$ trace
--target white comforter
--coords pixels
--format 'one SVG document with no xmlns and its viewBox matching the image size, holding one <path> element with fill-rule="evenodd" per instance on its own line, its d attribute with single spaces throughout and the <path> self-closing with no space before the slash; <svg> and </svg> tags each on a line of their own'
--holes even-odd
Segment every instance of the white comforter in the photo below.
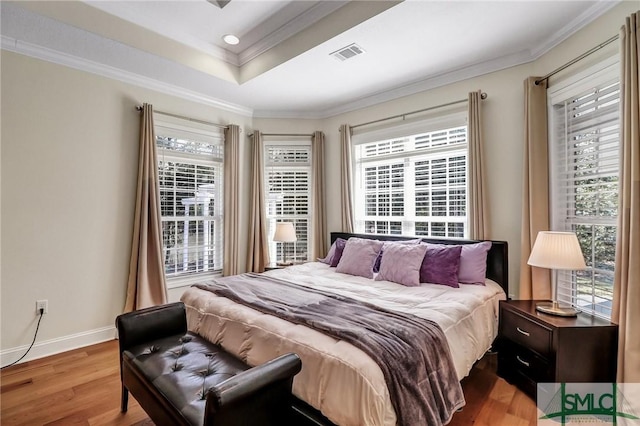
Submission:
<svg viewBox="0 0 640 426">
<path fill-rule="evenodd" d="M 319 410 L 334 423 L 345 426 L 384 425 L 395 425 L 396 418 L 381 369 L 364 353 L 350 344 L 324 335 L 317 331 L 264 314 L 203 290 L 191 288 L 181 297 L 187 308 L 189 329 L 219 345 L 251 365 L 258 365 L 287 352 L 295 352 L 301 357 L 303 369 L 294 379 L 293 391 L 296 396 Z M 372 303 L 384 308 L 408 313 L 437 322 L 443 330 L 449 344 L 458 376 L 460 380 L 468 374 L 474 362 L 486 352 L 497 334 L 498 314 L 498 300 L 505 298 L 505 294 L 498 284 L 487 279 L 487 286 L 463 285 L 458 289 L 445 286 L 424 284 L 419 287 L 408 287 L 386 281 L 377 281 L 339 273 L 322 263 L 312 262 L 301 265 L 267 272 L 266 274 Z"/>
</svg>

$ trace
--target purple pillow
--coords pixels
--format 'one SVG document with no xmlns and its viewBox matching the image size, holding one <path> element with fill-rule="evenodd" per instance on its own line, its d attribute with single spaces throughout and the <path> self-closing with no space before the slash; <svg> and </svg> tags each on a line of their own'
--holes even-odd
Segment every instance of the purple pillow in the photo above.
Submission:
<svg viewBox="0 0 640 426">
<path fill-rule="evenodd" d="M 422 240 L 418 238 L 419 239 L 406 240 L 402 241 L 388 241 L 384 242 L 383 246 L 376 260 L 373 268 L 373 272 L 377 273 L 380 269 L 381 259 L 382 259 L 383 253 L 386 247 L 391 244 L 419 244 Z"/>
<path fill-rule="evenodd" d="M 427 250 L 420 269 L 420 282 L 425 283 L 440 284 L 458 288 L 459 277 L 458 279 L 462 247 L 458 245 L 448 245 L 426 244 Z"/>
<path fill-rule="evenodd" d="M 333 256 L 330 261 L 330 266 L 335 268 L 338 264 L 343 254 L 343 251 L 345 247 L 347 241 L 341 238 L 339 238 L 334 242 L 335 246 L 335 251 Z"/>
<path fill-rule="evenodd" d="M 330 265 L 336 250 L 337 241 L 334 241 L 334 242 L 331 246 L 325 258 L 317 258 L 318 262 L 324 263 L 328 265 Z"/>
<path fill-rule="evenodd" d="M 391 281 L 397 283 L 407 286 L 420 286 L 420 272 L 424 257 L 428 246 L 420 244 L 388 244 L 384 246 L 384 252 L 381 262 L 380 271 L 375 279 L 376 281 L 383 280 Z"/>
<path fill-rule="evenodd" d="M 459 283 L 485 285 L 487 253 L 493 244 L 489 241 L 485 241 L 479 243 L 462 245 L 460 265 L 458 276 Z"/>
<path fill-rule="evenodd" d="M 364 239 L 352 237 L 347 241 L 339 261 L 335 272 L 339 272 L 369 278 L 373 278 L 373 266 L 378 255 L 382 247 L 383 241 Z M 335 251 L 337 255 L 338 250 Z"/>
</svg>

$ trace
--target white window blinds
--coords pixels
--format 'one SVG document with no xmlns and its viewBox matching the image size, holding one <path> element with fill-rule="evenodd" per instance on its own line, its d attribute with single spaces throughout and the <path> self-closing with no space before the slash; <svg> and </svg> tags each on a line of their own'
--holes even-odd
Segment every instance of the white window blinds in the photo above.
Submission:
<svg viewBox="0 0 640 426">
<path fill-rule="evenodd" d="M 222 270 L 223 258 L 223 135 L 221 129 L 211 128 L 190 127 L 191 122 L 174 120 L 170 122 L 164 122 L 156 118 L 156 134 L 161 210 L 165 272 L 168 279 L 182 278 L 205 273 L 218 273 Z"/>
<path fill-rule="evenodd" d="M 356 231 L 365 233 L 411 235 L 461 238 L 467 236 L 467 126 L 457 126 L 396 138 L 359 144 L 355 146 L 355 197 Z"/>
<path fill-rule="evenodd" d="M 552 216 L 554 229 L 572 231 L 577 234 L 588 268 L 583 271 L 558 271 L 558 298 L 562 301 L 573 304 L 583 311 L 610 318 L 613 294 L 618 196 L 619 140 L 619 85 L 617 77 L 596 80 L 592 87 L 559 102 L 553 100 L 552 117 L 552 144 L 550 153 L 552 158 Z"/>
<path fill-rule="evenodd" d="M 273 262 L 282 260 L 286 252 L 286 260 L 298 262 L 308 260 L 310 230 L 311 176 L 311 146 L 310 141 L 292 141 L 286 142 L 266 141 L 265 146 L 265 168 L 264 172 L 268 229 L 267 233 L 269 241 L 270 258 Z M 272 240 L 277 222 L 293 222 L 296 233 L 297 241 L 293 243 L 280 243 Z"/>
</svg>

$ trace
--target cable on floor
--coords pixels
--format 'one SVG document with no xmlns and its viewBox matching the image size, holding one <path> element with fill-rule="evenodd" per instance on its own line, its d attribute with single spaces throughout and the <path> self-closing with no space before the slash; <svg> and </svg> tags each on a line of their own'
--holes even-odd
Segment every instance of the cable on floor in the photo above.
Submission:
<svg viewBox="0 0 640 426">
<path fill-rule="evenodd" d="M 40 323 L 42 319 L 44 313 L 44 309 L 40 308 L 40 316 L 38 320 L 37 326 L 35 331 L 33 340 L 30 345 L 26 352 L 17 360 L 5 366 L 1 367 L 0 368 L 0 369 L 4 369 L 14 365 L 16 364 L 24 358 L 29 352 L 33 346 L 35 342 L 39 328 Z"/>
</svg>

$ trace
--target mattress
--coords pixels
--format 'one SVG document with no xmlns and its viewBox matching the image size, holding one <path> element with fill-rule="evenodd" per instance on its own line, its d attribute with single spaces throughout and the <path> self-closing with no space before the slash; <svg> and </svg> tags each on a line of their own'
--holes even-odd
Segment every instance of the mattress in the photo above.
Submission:
<svg viewBox="0 0 640 426">
<path fill-rule="evenodd" d="M 181 297 L 186 306 L 189 329 L 224 348 L 251 365 L 258 365 L 287 352 L 295 352 L 302 358 L 303 369 L 294 379 L 293 394 L 317 409 L 337 425 L 396 425 L 396 417 L 381 370 L 365 353 L 348 343 L 340 341 L 304 326 L 292 324 L 196 288 L 191 288 Z M 378 281 L 339 273 L 323 263 L 310 262 L 302 265 L 270 271 L 264 274 L 371 303 L 386 309 L 404 312 L 435 321 L 443 330 L 453 358 L 458 379 L 462 379 L 469 373 L 475 361 L 483 356 L 497 335 L 498 313 L 498 301 L 506 297 L 498 283 L 488 280 L 485 285 L 463 285 L 459 288 L 427 284 L 416 287 L 408 287 L 386 281 Z"/>
</svg>

